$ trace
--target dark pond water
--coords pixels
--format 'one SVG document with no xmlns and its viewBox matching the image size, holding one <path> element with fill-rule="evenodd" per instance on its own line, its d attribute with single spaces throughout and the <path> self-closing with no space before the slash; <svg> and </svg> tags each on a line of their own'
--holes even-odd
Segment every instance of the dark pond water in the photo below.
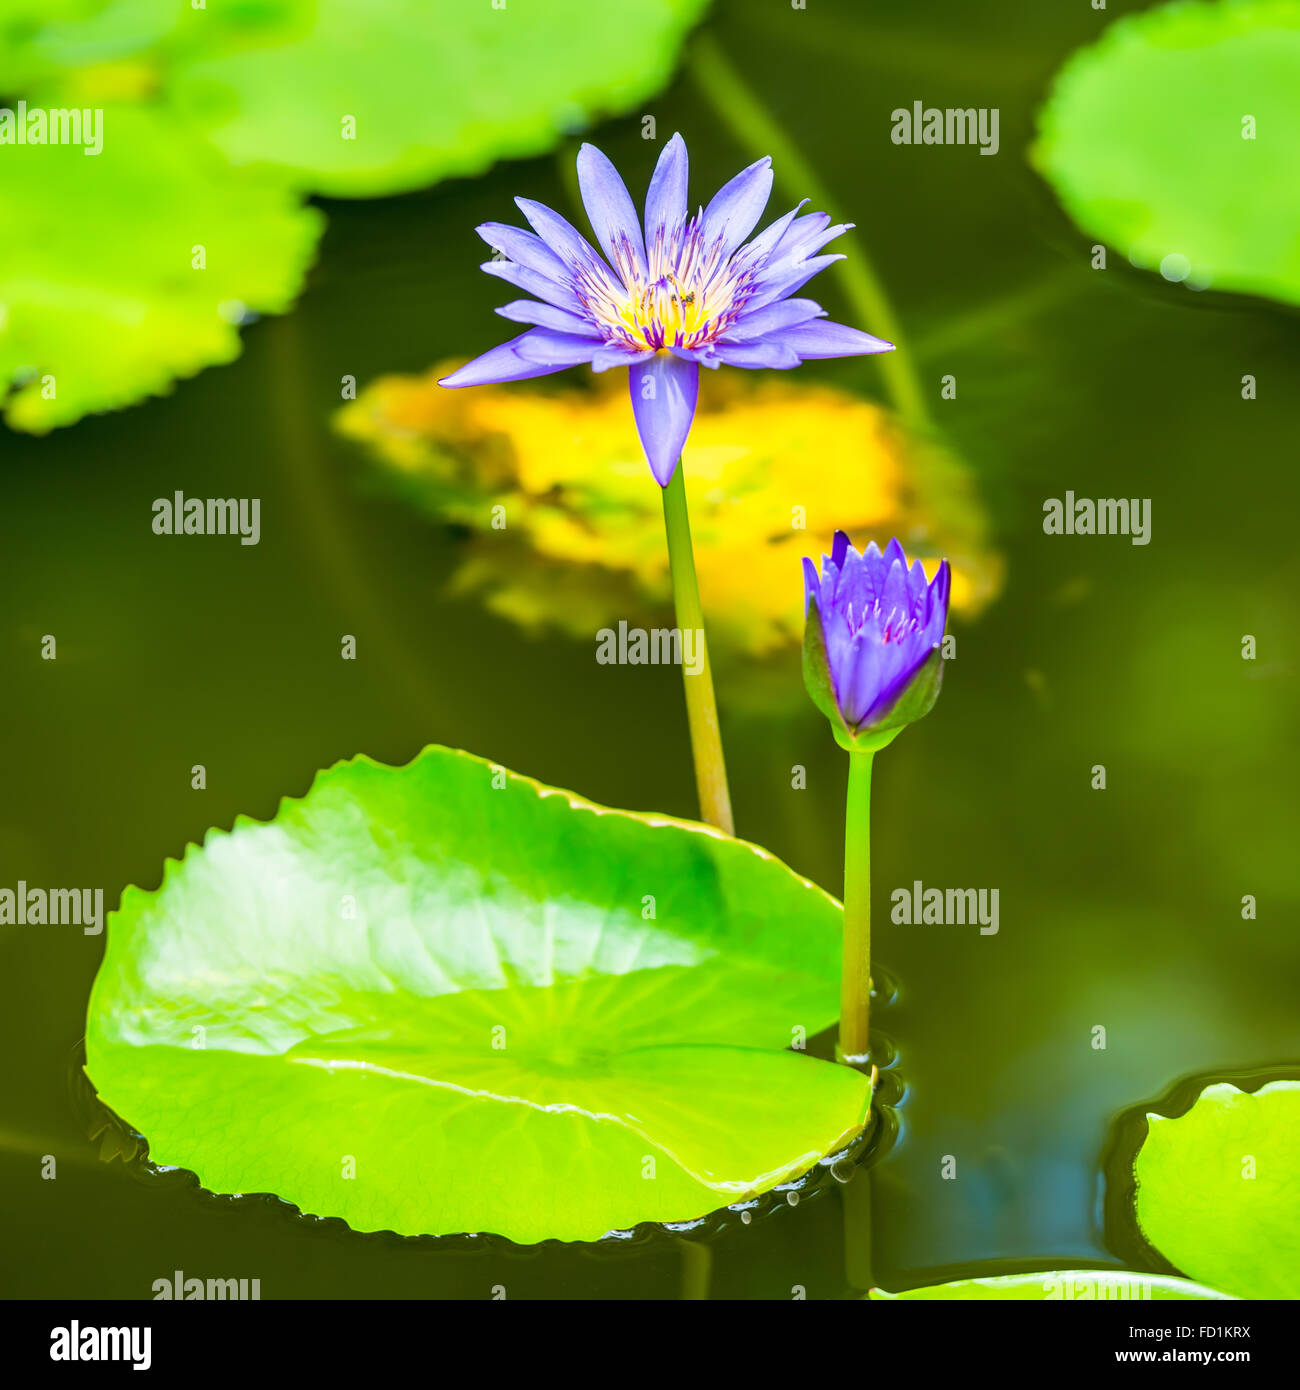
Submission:
<svg viewBox="0 0 1300 1390">
<path fill-rule="evenodd" d="M 897 1140 L 870 1174 L 718 1236 L 708 1288 L 715 1296 L 834 1297 L 866 1284 L 869 1242 L 877 1282 L 894 1288 L 958 1269 L 1124 1263 L 1133 1253 L 1106 1223 L 1102 1163 L 1116 1118 L 1193 1073 L 1234 1074 L 1298 1059 L 1296 592 L 1300 349 L 1294 315 L 1260 302 L 1195 294 L 1118 266 L 1102 273 L 1023 158 L 1035 107 L 1060 60 L 1105 20 L 1087 6 L 931 3 L 922 10 L 819 0 L 815 15 L 733 0 L 718 5 L 713 32 L 864 237 L 897 308 L 937 415 L 977 477 L 1008 567 L 1004 593 L 978 622 L 955 625 L 959 646 L 938 708 L 876 761 L 874 822 L 876 954 L 901 980 L 898 1002 L 880 1013 L 906 1080 Z M 564 205 L 565 181 L 548 158 L 397 200 L 328 204 L 329 232 L 299 311 L 248 330 L 243 357 L 148 405 L 37 439 L 3 435 L 5 803 L 0 812 L 0 881 L 155 885 L 163 858 L 242 812 L 264 818 L 323 766 L 359 751 L 400 763 L 430 740 L 464 747 L 607 804 L 694 813 L 680 686 L 672 670 L 595 668 L 590 643 L 533 640 L 444 591 L 458 541 L 369 485 L 357 452 L 329 432 L 340 378 L 410 370 L 496 341 L 498 287 L 473 272 L 472 224 L 507 214 L 514 192 Z M 0 1126 L 0 1293 L 143 1297 L 171 1269 L 261 1277 L 263 1296 L 360 1296 L 669 1296 L 702 1285 L 698 1258 L 666 1238 L 611 1257 L 580 1249 L 476 1249 L 353 1235 L 335 1223 L 305 1223 L 272 1202 L 225 1203 L 97 1161 L 70 1083 L 101 938 L 5 928 L 4 1111 Z M 739 830 L 833 890 L 842 874 L 843 759 L 813 710 L 737 719 L 720 690 Z M 262 498 L 261 545 L 163 543 L 150 532 L 151 500 L 176 491 Z M 1001 108 L 1001 153 L 891 145 L 888 112 L 913 102 Z M 1043 535 L 1042 502 L 1069 490 L 1080 496 L 1151 498 L 1152 542 Z M 889 891 L 912 883 L 1000 890 L 999 930 L 891 924 Z M 690 139 L 695 170 L 710 181 L 749 161 L 685 77 L 649 109 Z M 640 168 L 639 123 L 629 119 L 600 131 L 614 161 Z M 875 366 L 837 363 L 810 375 L 877 392 Z M 836 317 L 849 315 L 831 272 L 820 292 Z M 364 660 L 338 661 L 342 632 L 356 633 Z M 58 663 L 38 660 L 42 634 L 58 634 Z M 790 791 L 791 763 L 808 767 L 808 791 Z M 188 786 L 193 763 L 208 766 L 206 795 Z M 59 1157 L 58 1181 L 39 1180 L 44 1153 Z M 939 402 L 944 373 L 958 378 L 958 399 Z"/>
</svg>

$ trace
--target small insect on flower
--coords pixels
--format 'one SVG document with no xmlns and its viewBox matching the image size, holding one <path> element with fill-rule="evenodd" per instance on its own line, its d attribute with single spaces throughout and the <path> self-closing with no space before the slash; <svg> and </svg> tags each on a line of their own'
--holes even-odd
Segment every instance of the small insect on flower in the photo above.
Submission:
<svg viewBox="0 0 1300 1390">
<path fill-rule="evenodd" d="M 943 669 L 942 645 L 949 603 L 950 569 L 945 559 L 930 582 L 919 560 L 909 566 L 901 544 L 894 538 L 882 554 L 873 541 L 859 554 L 842 531 L 836 533 L 830 558 L 823 555 L 821 573 L 805 558 L 806 622 L 803 657 L 804 680 L 815 703 L 830 720 L 837 740 L 850 751 L 883 747 L 904 727 L 927 714 L 939 694 Z"/>
<path fill-rule="evenodd" d="M 761 159 L 733 178 L 694 217 L 687 214 L 687 146 L 675 134 L 661 153 L 646 196 L 644 228 L 617 169 L 594 145 L 583 144 L 576 166 L 584 205 L 603 258 L 565 218 L 531 199 L 515 199 L 534 232 L 494 222 L 478 227 L 478 233 L 503 259 L 488 261 L 481 269 L 536 297 L 510 302 L 496 312 L 531 329 L 453 372 L 440 384 L 457 387 L 533 378 L 587 362 L 597 371 L 629 367 L 631 400 L 641 441 L 655 479 L 665 488 L 673 475 L 695 414 L 699 367 L 794 368 L 804 360 L 884 352 L 894 345 L 853 328 L 830 322 L 816 301 L 789 296 L 841 255 L 817 253 L 853 224 L 831 224 L 827 213 L 801 214 L 802 203 L 746 242 L 767 205 L 773 180 L 770 158 Z"/>
</svg>

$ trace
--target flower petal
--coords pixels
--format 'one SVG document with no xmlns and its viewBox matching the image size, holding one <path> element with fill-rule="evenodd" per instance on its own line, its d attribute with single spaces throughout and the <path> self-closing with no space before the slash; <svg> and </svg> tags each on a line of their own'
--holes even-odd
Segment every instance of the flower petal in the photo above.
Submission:
<svg viewBox="0 0 1300 1390">
<path fill-rule="evenodd" d="M 852 711 L 852 718 L 846 711 L 845 720 L 860 727 L 881 720 L 891 711 L 919 670 L 930 657 L 930 648 L 922 644 L 905 644 L 881 641 L 877 635 L 868 632 L 859 635 L 854 650 L 856 666 L 851 675 L 849 701 Z"/>
<path fill-rule="evenodd" d="M 911 614 L 910 596 L 908 586 L 908 572 L 906 559 L 898 542 L 894 538 L 886 552 L 886 558 L 889 563 L 880 600 L 881 613 L 884 624 L 888 627 L 896 627 L 906 623 Z"/>
<path fill-rule="evenodd" d="M 743 312 L 737 322 L 728 329 L 719 339 L 719 343 L 738 343 L 752 341 L 779 330 L 788 328 L 825 316 L 826 311 L 817 303 L 809 299 L 792 299 L 773 304 L 752 312 Z"/>
<path fill-rule="evenodd" d="M 610 263 L 618 270 L 626 284 L 637 271 L 644 278 L 648 273 L 642 230 L 633 202 L 621 177 L 607 156 L 593 145 L 584 142 L 577 157 L 577 172 L 583 203 L 593 230 Z"/>
<path fill-rule="evenodd" d="M 706 243 L 720 242 L 724 254 L 728 254 L 743 242 L 757 223 L 769 199 L 773 181 L 770 157 L 763 157 L 731 179 L 713 198 L 704 210 L 702 226 Z"/>
<path fill-rule="evenodd" d="M 807 615 L 808 607 L 820 589 L 820 582 L 816 567 L 811 559 L 804 556 L 802 562 L 805 585 L 805 616 Z"/>
<path fill-rule="evenodd" d="M 666 487 L 672 476 L 684 447 L 695 412 L 698 389 L 698 365 L 678 358 L 666 352 L 657 352 L 635 363 L 631 368 L 629 376 L 631 399 L 639 435 L 652 472 L 661 487 Z"/>
<path fill-rule="evenodd" d="M 716 356 L 725 364 L 741 368 L 786 370 L 799 366 L 802 360 L 798 353 L 777 339 L 763 339 L 752 342 L 738 343 L 719 342 L 716 346 Z"/>
<path fill-rule="evenodd" d="M 563 278 L 567 276 L 566 266 L 540 237 L 524 229 L 497 222 L 487 222 L 476 228 L 477 233 L 486 244 L 519 265 L 552 278 Z"/>
<path fill-rule="evenodd" d="M 560 333 L 603 340 L 603 332 L 594 322 L 577 314 L 565 311 L 552 305 L 530 300 L 518 300 L 496 309 L 499 315 L 511 321 L 544 327 Z"/>
<path fill-rule="evenodd" d="M 586 357 L 578 357 L 571 360 L 543 360 L 524 356 L 521 351 L 524 345 L 540 336 L 553 337 L 557 336 L 540 329 L 534 329 L 508 342 L 495 347 L 440 380 L 440 385 L 451 388 L 490 384 L 534 378 L 552 373 L 590 357 L 593 344 L 586 339 Z"/>
<path fill-rule="evenodd" d="M 949 602 L 951 573 L 948 560 L 944 558 L 935 577 L 930 586 L 930 590 L 934 593 L 936 608 L 941 608 L 943 612 L 945 621 Z"/>
<path fill-rule="evenodd" d="M 621 367 L 630 367 L 646 354 L 616 343 L 603 345 L 593 354 L 591 364 L 594 372 L 598 373 Z"/>
<path fill-rule="evenodd" d="M 680 134 L 674 134 L 662 151 L 651 179 L 645 203 L 645 231 L 648 249 L 653 248 L 661 234 L 665 237 L 686 221 L 687 212 L 688 164 L 687 148 Z"/>
<path fill-rule="evenodd" d="M 794 255 L 802 254 L 801 249 L 810 239 L 830 226 L 830 215 L 823 211 L 816 211 L 800 217 L 781 247 L 782 254 L 788 258 Z"/>
<path fill-rule="evenodd" d="M 823 212 L 817 212 L 798 218 L 786 231 L 768 259 L 768 270 L 790 268 L 809 258 L 830 241 L 842 235 L 853 228 L 855 224 L 850 223 L 831 225 L 829 215 Z"/>
<path fill-rule="evenodd" d="M 928 588 L 928 582 L 923 565 L 919 559 L 912 563 L 907 576 L 908 602 L 914 616 L 923 615 Z"/>
<path fill-rule="evenodd" d="M 855 622 L 860 621 L 862 611 L 874 601 L 878 589 L 877 578 L 872 569 L 870 551 L 860 554 L 850 546 L 844 552 L 835 594 L 836 607 L 846 611 L 851 605 L 855 612 Z"/>
<path fill-rule="evenodd" d="M 583 236 L 564 217 L 542 204 L 526 198 L 516 197 L 515 202 L 541 238 L 566 266 L 581 269 L 607 280 L 613 279 L 609 268 Z"/>
<path fill-rule="evenodd" d="M 767 228 L 744 247 L 742 254 L 748 262 L 759 265 L 779 252 L 780 244 L 791 224 L 808 200 L 805 200 L 772 223 Z"/>
<path fill-rule="evenodd" d="M 556 332 L 546 328 L 537 328 L 517 339 L 517 352 L 520 358 L 527 362 L 548 365 L 553 371 L 589 362 L 601 343 L 588 336 Z"/>
<path fill-rule="evenodd" d="M 794 349 L 802 359 L 819 359 L 876 353 L 894 350 L 894 344 L 844 325 L 825 320 L 809 321 L 779 332 L 780 342 Z"/>
<path fill-rule="evenodd" d="M 755 279 L 754 288 L 746 305 L 747 309 L 754 310 L 787 297 L 826 267 L 845 257 L 839 254 L 829 254 L 797 262 L 790 266 L 784 266 L 773 272 L 765 271 Z"/>
<path fill-rule="evenodd" d="M 584 306 L 567 284 L 559 283 L 537 272 L 511 262 L 494 260 L 483 263 L 480 268 L 486 273 L 493 275 L 536 297 L 572 313 L 580 312 Z"/>
<path fill-rule="evenodd" d="M 674 344 L 663 349 L 683 361 L 692 362 L 716 371 L 722 364 L 722 360 L 717 354 L 716 343 L 708 342 L 698 347 L 689 348 Z"/>
</svg>

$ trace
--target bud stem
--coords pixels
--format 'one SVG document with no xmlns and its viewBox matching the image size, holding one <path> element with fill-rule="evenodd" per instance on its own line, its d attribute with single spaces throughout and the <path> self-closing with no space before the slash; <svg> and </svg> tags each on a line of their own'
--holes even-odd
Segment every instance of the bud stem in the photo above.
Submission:
<svg viewBox="0 0 1300 1390">
<path fill-rule="evenodd" d="M 680 459 L 671 479 L 663 491 L 663 507 L 677 622 L 684 658 L 687 632 L 694 631 L 699 655 L 698 671 L 692 674 L 683 658 L 682 668 L 689 728 L 702 820 L 732 835 L 734 828 L 709 657 L 705 641 L 703 617 L 694 562 L 684 483 L 684 464 Z"/>
<path fill-rule="evenodd" d="M 850 753 L 845 827 L 844 924 L 838 1058 L 851 1065 L 865 1065 L 869 1055 L 870 955 L 870 799 L 873 752 L 864 750 Z"/>
</svg>

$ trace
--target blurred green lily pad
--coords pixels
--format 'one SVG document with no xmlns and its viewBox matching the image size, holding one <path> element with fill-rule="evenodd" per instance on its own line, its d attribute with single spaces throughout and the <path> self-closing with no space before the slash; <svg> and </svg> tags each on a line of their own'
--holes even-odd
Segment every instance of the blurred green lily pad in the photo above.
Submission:
<svg viewBox="0 0 1300 1390">
<path fill-rule="evenodd" d="M 313 6 L 302 0 L 217 0 L 198 8 L 189 0 L 6 0 L 0 19 L 0 91 L 51 101 L 85 101 L 153 98 L 161 93 L 170 69 L 186 57 L 248 49 L 264 43 L 288 41 L 310 24 Z"/>
<path fill-rule="evenodd" d="M 1177 1278 L 1124 1271 L 1068 1270 L 970 1279 L 911 1289 L 895 1295 L 875 1288 L 868 1295 L 873 1300 L 943 1301 L 991 1300 L 1078 1301 L 1213 1300 L 1223 1300 L 1231 1297 L 1214 1289 Z"/>
<path fill-rule="evenodd" d="M 190 1169 L 215 1193 L 272 1192 L 313 1215 L 341 1217 L 355 1229 L 423 1233 L 493 1232 L 521 1242 L 594 1239 L 641 1222 L 689 1221 L 799 1175 L 858 1134 L 868 1114 L 868 1078 L 789 1049 L 837 1017 L 841 908 L 765 851 L 699 825 L 605 809 L 456 751 L 434 746 L 400 769 L 358 758 L 320 773 L 304 798 L 285 801 L 269 824 L 242 819 L 167 865 L 158 891 L 129 888 L 108 923 L 108 945 L 88 1006 L 87 1070 L 103 1101 L 147 1139 L 152 1162 Z"/>
<path fill-rule="evenodd" d="M 1182 1117 L 1148 1114 L 1149 1132 L 1135 1159 L 1137 1220 L 1144 1234 L 1166 1259 L 1193 1279 L 1203 1280 L 1242 1298 L 1300 1298 L 1300 1081 L 1277 1081 L 1249 1093 L 1225 1082 L 1207 1087 Z"/>
<path fill-rule="evenodd" d="M 172 93 L 180 109 L 208 129 L 213 140 L 237 166 L 271 166 L 298 187 L 335 196 L 373 196 L 416 189 L 448 177 L 480 174 L 499 159 L 536 155 L 551 148 L 564 134 L 588 126 L 595 117 L 623 113 L 661 89 L 669 79 L 680 43 L 710 0 L 627 0 L 600 5 L 587 0 L 431 5 L 425 0 L 386 0 L 359 13 L 353 0 L 314 0 L 311 22 L 288 42 L 185 61 L 172 73 Z"/>
<path fill-rule="evenodd" d="M 281 186 L 238 173 L 201 141 L 178 128 L 153 108 L 124 106 L 104 110 L 102 151 L 95 155 L 74 144 L 6 146 L 0 192 L 0 220 L 9 230 L 0 271 L 0 382 L 9 388 L 4 415 L 11 426 L 37 433 L 168 390 L 175 380 L 239 356 L 239 324 L 253 314 L 285 311 L 294 301 L 313 255 L 324 219 Z"/>
<path fill-rule="evenodd" d="M 1039 117 L 1039 137 L 1031 157 L 1082 230 L 1128 255 L 1133 263 L 1194 287 L 1246 292 L 1300 304 L 1300 11 L 1300 0 L 1182 0 L 1118 20 L 1093 44 L 1072 56 L 1057 77 Z"/>
<path fill-rule="evenodd" d="M 359 10 L 351 0 L 243 0 L 195 11 L 187 0 L 60 0 L 48 16 L 35 7 L 0 24 L 0 87 L 38 86 L 52 98 L 128 88 L 157 99 L 200 130 L 237 166 L 267 169 L 299 190 L 360 198 L 409 191 L 448 177 L 479 174 L 499 159 L 537 155 L 596 119 L 634 109 L 668 83 L 682 40 L 707 9 L 710 0 L 626 0 L 599 6 L 584 0 L 513 0 L 431 4 L 426 0 L 383 0 Z"/>
</svg>

